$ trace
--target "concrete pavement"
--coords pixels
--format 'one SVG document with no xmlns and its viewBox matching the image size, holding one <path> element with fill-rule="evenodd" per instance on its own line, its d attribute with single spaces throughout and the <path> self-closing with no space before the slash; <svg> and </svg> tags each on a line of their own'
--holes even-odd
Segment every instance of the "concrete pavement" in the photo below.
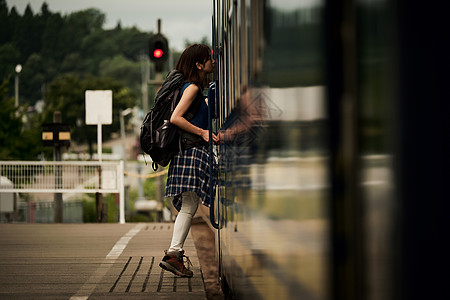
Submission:
<svg viewBox="0 0 450 300">
<path fill-rule="evenodd" d="M 163 250 L 169 246 L 173 227 L 173 223 L 129 223 L 127 224 L 0 224 L 0 299 L 119 299 L 207 299 L 198 257 L 192 237 L 188 236 L 185 246 L 185 250 L 193 265 L 194 278 L 178 278 L 172 274 L 161 269 L 158 265 L 163 255 Z"/>
</svg>

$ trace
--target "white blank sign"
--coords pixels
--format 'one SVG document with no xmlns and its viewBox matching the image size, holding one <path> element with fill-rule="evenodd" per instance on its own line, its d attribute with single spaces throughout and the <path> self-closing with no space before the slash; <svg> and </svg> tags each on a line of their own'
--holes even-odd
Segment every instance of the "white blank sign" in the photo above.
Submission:
<svg viewBox="0 0 450 300">
<path fill-rule="evenodd" d="M 86 125 L 107 124 L 112 124 L 112 90 L 85 90 L 86 118 Z"/>
</svg>

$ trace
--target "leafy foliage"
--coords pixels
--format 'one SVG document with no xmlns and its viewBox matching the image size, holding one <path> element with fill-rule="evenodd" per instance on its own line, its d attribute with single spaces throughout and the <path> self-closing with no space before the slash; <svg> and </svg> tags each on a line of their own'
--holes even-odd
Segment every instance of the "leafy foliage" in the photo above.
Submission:
<svg viewBox="0 0 450 300">
<path fill-rule="evenodd" d="M 51 12 L 47 4 L 43 3 L 40 12 L 34 13 L 29 4 L 22 15 L 18 14 L 15 7 L 9 9 L 6 0 L 0 0 L 0 82 L 3 82 L 0 94 L 2 104 L 0 134 L 1 144 L 0 159 L 24 159 L 30 157 L 36 159 L 36 151 L 43 151 L 41 144 L 41 124 L 52 122 L 53 113 L 59 109 L 62 113 L 63 121 L 71 126 L 73 141 L 81 143 L 87 142 L 91 145 L 96 139 L 96 126 L 83 126 L 85 115 L 85 90 L 113 90 L 113 125 L 104 127 L 104 138 L 108 139 L 110 134 L 119 130 L 119 110 L 135 106 L 140 93 L 141 73 L 140 58 L 146 53 L 147 43 L 152 33 L 141 32 L 135 28 L 121 28 L 120 24 L 114 29 L 104 30 L 105 15 L 97 9 L 88 9 L 65 15 Z M 15 67 L 18 63 L 24 67 L 19 75 L 20 87 L 20 111 L 36 112 L 33 107 L 39 102 L 44 102 L 43 111 L 39 111 L 37 115 L 28 113 L 18 117 L 14 104 L 14 88 Z M 26 149 L 37 149 L 33 152 L 22 152 L 23 135 L 30 135 Z M 29 143 L 35 143 L 32 147 Z"/>
<path fill-rule="evenodd" d="M 41 136 L 41 132 L 40 127 L 27 126 L 22 121 L 23 115 L 18 114 L 14 104 L 14 98 L 5 98 L 6 89 L 8 82 L 4 81 L 0 86 L 0 104 L 2 108 L 0 111 L 0 159 L 5 160 L 12 160 L 19 159 L 34 160 L 40 153 L 44 151 L 40 140 Z"/>
<path fill-rule="evenodd" d="M 113 62 L 114 57 L 122 57 L 128 68 L 126 74 L 131 76 L 123 77 L 123 72 L 113 70 L 116 66 L 108 65 L 108 74 L 134 90 L 135 94 L 139 92 L 140 70 L 139 57 L 146 53 L 147 43 L 152 33 L 141 32 L 135 28 L 126 28 L 122 29 L 120 25 L 110 30 L 104 30 L 105 15 L 100 11 L 93 8 L 72 13 L 65 16 L 50 11 L 47 4 L 43 4 L 39 13 L 35 14 L 29 4 L 22 16 L 17 14 L 15 7 L 9 10 L 5 0 L 0 0 L 0 75 L 3 80 L 15 76 L 14 68 L 18 64 L 23 64 L 23 71 L 20 75 L 21 79 L 21 100 L 23 104 L 33 105 L 40 99 L 45 98 L 45 86 L 58 76 L 67 72 L 85 75 L 99 76 L 103 73 L 102 69 L 106 62 Z M 123 70 L 123 64 L 118 66 L 118 69 Z"/>
</svg>

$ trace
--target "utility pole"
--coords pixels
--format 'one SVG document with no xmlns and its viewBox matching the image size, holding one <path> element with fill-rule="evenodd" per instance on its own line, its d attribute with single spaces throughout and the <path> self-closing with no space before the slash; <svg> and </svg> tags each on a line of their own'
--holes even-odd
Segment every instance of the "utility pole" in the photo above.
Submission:
<svg viewBox="0 0 450 300">
<path fill-rule="evenodd" d="M 54 223 L 63 223 L 63 202 L 62 193 L 54 193 Z M 62 171 L 61 166 L 55 166 L 55 185 L 56 189 L 62 188 Z M 60 143 L 54 143 L 54 161 L 61 161 L 61 147 Z M 60 111 L 55 111 L 53 115 L 53 124 L 62 124 L 62 116 Z"/>
<path fill-rule="evenodd" d="M 150 73 L 148 57 L 142 56 L 141 59 L 141 82 L 142 104 L 142 108 L 145 114 L 149 111 L 148 98 L 148 85 L 150 77 Z"/>
<path fill-rule="evenodd" d="M 154 63 L 155 69 L 155 76 L 154 80 L 148 80 L 149 85 L 153 86 L 157 90 L 164 82 L 162 73 L 170 56 L 169 45 L 167 38 L 161 33 L 161 19 L 157 19 L 157 33 L 150 39 L 149 44 L 149 56 L 150 60 Z M 156 187 L 156 195 L 157 199 L 162 205 L 163 201 L 163 187 L 162 176 L 158 176 L 155 183 Z M 160 212 L 157 216 L 159 222 L 162 218 Z"/>
</svg>

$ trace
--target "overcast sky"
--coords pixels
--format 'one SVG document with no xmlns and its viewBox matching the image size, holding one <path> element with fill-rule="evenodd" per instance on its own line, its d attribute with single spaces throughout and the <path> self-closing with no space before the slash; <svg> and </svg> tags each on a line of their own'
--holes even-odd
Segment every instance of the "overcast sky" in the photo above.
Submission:
<svg viewBox="0 0 450 300">
<path fill-rule="evenodd" d="M 205 36 L 211 42 L 211 26 L 212 4 L 212 0 L 44 0 L 6 0 L 10 10 L 14 5 L 21 16 L 29 2 L 35 14 L 39 12 L 43 2 L 47 2 L 50 12 L 59 12 L 63 15 L 93 7 L 98 9 L 106 15 L 105 29 L 114 28 L 120 19 L 123 28 L 135 26 L 142 31 L 157 31 L 157 19 L 162 18 L 162 33 L 168 38 L 170 47 L 180 51 L 184 49 L 185 40 L 198 42 Z"/>
</svg>

